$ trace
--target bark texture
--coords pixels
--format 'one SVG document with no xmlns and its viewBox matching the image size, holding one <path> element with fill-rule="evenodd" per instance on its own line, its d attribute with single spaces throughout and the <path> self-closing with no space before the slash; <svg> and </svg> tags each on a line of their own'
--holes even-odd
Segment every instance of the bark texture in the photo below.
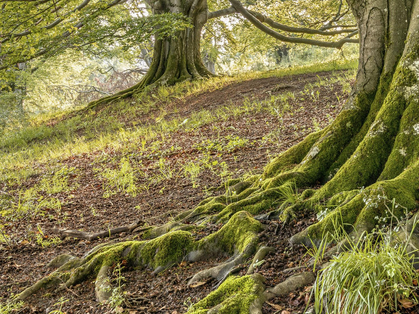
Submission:
<svg viewBox="0 0 419 314">
<path fill-rule="evenodd" d="M 181 13 L 189 18 L 193 26 L 192 28 L 188 28 L 173 37 L 155 40 L 154 49 L 153 61 L 147 74 L 141 84 L 148 85 L 158 82 L 164 85 L 170 85 L 180 81 L 210 76 L 211 74 L 203 64 L 200 53 L 200 47 L 201 31 L 203 26 L 207 21 L 208 10 L 206 0 L 189 0 L 185 1 L 175 0 L 160 0 L 149 3 L 153 10 L 153 14 L 172 13 Z"/>
<path fill-rule="evenodd" d="M 393 199 L 408 210 L 412 210 L 417 207 L 419 180 L 418 166 L 419 132 L 415 131 L 419 126 L 418 86 L 419 68 L 418 52 L 419 44 L 418 35 L 419 27 L 418 23 L 419 7 L 418 1 L 405 1 L 399 2 L 379 0 L 349 2 L 357 19 L 360 33 L 360 58 L 356 82 L 350 99 L 341 113 L 334 123 L 323 131 L 319 138 L 296 168 L 303 174 L 302 184 L 310 185 L 319 180 L 326 184 L 310 198 L 311 203 L 323 203 L 325 208 L 334 206 L 334 210 L 321 222 L 311 227 L 302 234 L 293 237 L 292 242 L 307 242 L 307 237 L 319 238 L 330 229 L 336 220 L 342 218 L 343 222 L 355 227 L 359 231 L 367 231 L 374 227 L 377 222 L 375 218 L 387 215 L 388 207 L 384 202 Z M 401 211 L 396 211 L 396 215 L 402 215 Z M 323 201 L 329 198 L 329 203 Z"/>
</svg>

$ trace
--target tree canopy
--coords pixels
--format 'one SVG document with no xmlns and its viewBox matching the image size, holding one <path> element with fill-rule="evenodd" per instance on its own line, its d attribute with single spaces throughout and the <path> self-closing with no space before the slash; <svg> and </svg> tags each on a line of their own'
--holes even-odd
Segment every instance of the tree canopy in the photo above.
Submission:
<svg viewBox="0 0 419 314">
<path fill-rule="evenodd" d="M 40 58 L 45 59 L 63 52 L 67 49 L 77 49 L 104 55 L 108 48 L 116 46 L 126 51 L 135 50 L 152 36 L 160 38 L 176 35 L 178 31 L 194 25 L 182 12 L 158 12 L 155 7 L 156 3 L 125 0 L 104 1 L 92 0 L 79 1 L 73 0 L 2 0 L 0 11 L 0 67 L 3 78 L 8 74 L 3 70 L 16 68 L 17 64 Z M 341 1 L 334 0 L 310 2 L 304 1 L 279 1 L 275 3 L 266 2 L 241 4 L 239 1 L 208 1 L 208 19 L 240 13 L 240 20 L 245 20 L 277 39 L 284 42 L 312 44 L 327 47 L 341 47 L 343 43 L 356 41 L 351 38 L 357 33 L 347 6 Z M 218 28 L 224 32 L 223 38 L 234 38 L 227 20 L 217 19 Z M 207 31 L 215 27 L 213 23 L 208 26 Z M 335 41 L 330 40 L 337 35 L 341 36 Z M 327 36 L 323 42 L 317 38 Z"/>
</svg>

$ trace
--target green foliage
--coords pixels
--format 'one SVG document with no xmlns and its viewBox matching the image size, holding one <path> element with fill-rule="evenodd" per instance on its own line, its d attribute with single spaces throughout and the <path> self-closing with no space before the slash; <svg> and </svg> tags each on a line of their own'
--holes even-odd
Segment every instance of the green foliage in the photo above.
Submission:
<svg viewBox="0 0 419 314">
<path fill-rule="evenodd" d="M 52 175 L 47 176 L 42 179 L 39 185 L 39 189 L 44 192 L 48 194 L 54 194 L 62 192 L 66 192 L 74 189 L 74 187 L 70 187 L 68 183 L 68 179 L 70 175 L 75 175 L 75 167 L 68 168 L 67 166 L 62 166 L 59 170 L 55 171 Z"/>
<path fill-rule="evenodd" d="M 19 191 L 18 198 L 16 202 L 12 202 L 9 207 L 5 208 L 0 211 L 1 215 L 7 217 L 8 219 L 15 220 L 23 218 L 29 215 L 35 215 L 43 213 L 43 209 L 47 208 L 53 210 L 61 210 L 61 203 L 59 199 L 54 197 L 50 198 L 46 198 L 38 194 L 38 190 L 35 188 L 31 188 L 23 191 Z"/>
<path fill-rule="evenodd" d="M 244 139 L 239 137 L 240 136 L 226 135 L 228 136 L 224 137 L 218 141 L 208 140 L 203 141 L 199 144 L 195 145 L 195 147 L 199 150 L 210 151 L 225 152 L 229 152 L 234 150 L 237 148 L 244 147 L 248 143 L 248 139 Z"/>
<path fill-rule="evenodd" d="M 177 14 L 144 15 L 141 8 L 135 3 L 126 3 L 115 6 L 99 0 L 91 1 L 85 5 L 81 5 L 77 0 L 64 0 L 57 8 L 52 1 L 36 2 L 29 2 L 22 5 L 17 2 L 8 2 L 4 3 L 0 12 L 2 43 L 2 62 L 0 69 L 12 67 L 19 62 L 24 62 L 39 57 L 50 57 L 61 53 L 70 48 L 74 48 L 88 52 L 94 52 L 99 54 L 103 57 L 105 52 L 117 41 L 119 47 L 123 50 L 134 50 L 140 48 L 132 43 L 139 43 L 147 41 L 152 36 L 169 36 L 189 25 L 184 16 Z M 13 72 L 5 72 L 3 77 L 13 79 Z"/>
<path fill-rule="evenodd" d="M 127 293 L 123 291 L 123 287 L 126 285 L 123 283 L 125 281 L 125 277 L 122 276 L 123 267 L 119 262 L 115 267 L 113 271 L 114 281 L 117 285 L 112 289 L 112 293 L 108 301 L 109 306 L 117 313 L 119 313 L 123 311 L 121 306 L 122 306 L 125 299 L 125 294 Z"/>
</svg>

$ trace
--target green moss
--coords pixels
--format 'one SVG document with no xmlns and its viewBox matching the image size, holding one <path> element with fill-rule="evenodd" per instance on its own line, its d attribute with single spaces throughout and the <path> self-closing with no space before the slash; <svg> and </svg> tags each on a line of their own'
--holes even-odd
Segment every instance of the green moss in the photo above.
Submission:
<svg viewBox="0 0 419 314">
<path fill-rule="evenodd" d="M 407 167 L 415 162 L 419 159 L 419 136 L 413 127 L 419 120 L 419 104 L 415 101 L 410 101 L 409 105 L 404 112 L 400 124 L 400 131 L 396 138 L 394 146 L 383 171 L 378 180 L 386 180 L 395 178 L 404 171 Z"/>
<path fill-rule="evenodd" d="M 381 78 L 379 86 L 374 99 L 374 96 L 366 94 L 361 96 L 356 99 L 357 103 L 364 102 L 368 104 L 372 102 L 368 115 L 365 120 L 360 130 L 352 139 L 346 147 L 345 147 L 336 160 L 330 167 L 324 176 L 323 181 L 330 180 L 347 160 L 348 160 L 367 134 L 378 113 L 381 108 L 384 101 L 389 91 L 390 87 L 393 77 L 392 73 L 388 73 Z M 365 105 L 361 106 L 365 108 Z"/>
<path fill-rule="evenodd" d="M 323 179 L 333 163 L 338 159 L 342 152 L 352 139 L 360 130 L 369 111 L 371 103 L 373 99 L 373 95 L 364 94 L 360 93 L 353 101 L 351 107 L 341 112 L 333 123 L 323 131 L 322 137 L 317 140 L 300 164 L 294 171 L 304 173 L 304 185 L 311 185 L 318 181 Z"/>
<path fill-rule="evenodd" d="M 153 227 L 143 233 L 142 238 L 144 240 L 153 239 L 165 234 L 171 231 L 177 231 L 181 230 L 186 231 L 191 231 L 197 228 L 196 226 L 192 225 L 183 224 L 177 221 L 171 221 L 161 226 L 155 227 Z"/>
<path fill-rule="evenodd" d="M 314 144 L 322 135 L 324 131 L 320 131 L 311 134 L 306 137 L 303 141 L 296 145 L 295 145 L 280 155 L 267 165 L 264 171 L 263 179 L 271 178 L 278 175 L 280 173 L 292 169 L 296 165 L 300 163 L 309 151 Z"/>
<path fill-rule="evenodd" d="M 313 196 L 315 194 L 316 190 L 312 189 L 307 189 L 303 191 L 300 196 L 301 200 L 306 200 Z"/>
<path fill-rule="evenodd" d="M 190 232 L 183 231 L 174 231 L 163 235 L 155 239 L 148 241 L 140 250 L 141 264 L 150 266 L 154 269 L 160 266 L 165 267 L 173 263 L 179 262 L 190 250 L 193 246 L 193 238 Z"/>
<path fill-rule="evenodd" d="M 213 307 L 218 306 L 218 314 L 247 314 L 250 312 L 250 308 L 253 302 L 260 296 L 264 289 L 262 284 L 252 276 L 248 276 L 240 277 L 230 276 L 219 288 L 211 293 L 205 298 L 194 305 L 192 307 L 187 313 L 190 314 L 197 314 L 206 313 Z"/>
<path fill-rule="evenodd" d="M 385 181 L 380 181 L 366 188 L 362 193 L 355 190 L 349 192 L 338 194 L 329 200 L 328 204 L 338 206 L 321 221 L 307 228 L 299 238 L 306 237 L 315 240 L 321 239 L 329 233 L 335 233 L 342 225 L 346 231 L 350 232 L 354 227 L 357 232 L 370 231 L 377 223 L 377 218 L 393 216 L 401 217 L 405 214 L 405 210 L 411 211 L 417 208 L 417 187 L 419 183 L 419 178 L 417 174 L 419 171 L 419 161 L 417 161 L 414 166 L 408 168 L 400 175 L 394 179 Z M 393 199 L 396 205 L 392 209 L 392 205 Z"/>
<path fill-rule="evenodd" d="M 327 202 L 326 206 L 333 207 L 339 206 L 350 201 L 351 200 L 357 195 L 360 193 L 360 190 L 354 190 L 350 191 L 344 191 L 336 194 Z"/>
<path fill-rule="evenodd" d="M 258 237 L 258 233 L 262 228 L 261 223 L 255 220 L 248 212 L 242 211 L 233 215 L 229 221 L 218 231 L 200 240 L 197 245 L 199 250 L 214 250 L 214 247 L 227 253 L 232 254 L 237 252 L 242 253 L 251 244 L 257 245 Z"/>
<path fill-rule="evenodd" d="M 342 191 L 347 191 L 356 189 L 362 186 L 368 186 L 374 183 L 380 175 L 392 150 L 395 137 L 398 134 L 400 119 L 405 107 L 405 102 L 403 94 L 392 90 L 386 99 L 385 103 L 376 118 L 374 123 L 371 127 L 368 134 L 360 144 L 352 156 L 339 170 L 332 180 L 328 182 L 316 193 L 318 198 L 327 198 Z"/>
</svg>

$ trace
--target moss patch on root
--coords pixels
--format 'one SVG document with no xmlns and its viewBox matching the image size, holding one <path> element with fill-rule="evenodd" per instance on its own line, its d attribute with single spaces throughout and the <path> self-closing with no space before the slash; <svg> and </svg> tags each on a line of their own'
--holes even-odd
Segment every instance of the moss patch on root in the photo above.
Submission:
<svg viewBox="0 0 419 314">
<path fill-rule="evenodd" d="M 245 276 L 241 277 L 231 276 L 216 290 L 211 293 L 206 297 L 194 305 L 192 307 L 186 314 L 202 314 L 212 312 L 220 314 L 248 314 L 251 312 L 251 308 L 254 303 L 262 294 L 264 290 L 264 286 L 259 276 L 251 275 L 253 276 Z"/>
<path fill-rule="evenodd" d="M 193 246 L 193 238 L 190 232 L 183 231 L 173 231 L 175 232 L 170 232 L 155 239 L 149 241 L 144 244 L 139 251 L 141 263 L 140 264 L 148 266 L 157 269 L 157 267 L 166 267 L 174 263 L 180 262 L 185 255 L 190 251 Z"/>
<path fill-rule="evenodd" d="M 245 211 L 241 211 L 233 215 L 231 218 L 219 231 L 204 238 L 197 243 L 198 250 L 207 250 L 212 251 L 216 250 L 225 252 L 229 254 L 239 253 L 243 253 L 246 248 L 250 245 L 256 245 L 258 238 L 258 232 L 262 230 L 262 226 L 261 223 L 254 219 L 252 215 Z"/>
</svg>

